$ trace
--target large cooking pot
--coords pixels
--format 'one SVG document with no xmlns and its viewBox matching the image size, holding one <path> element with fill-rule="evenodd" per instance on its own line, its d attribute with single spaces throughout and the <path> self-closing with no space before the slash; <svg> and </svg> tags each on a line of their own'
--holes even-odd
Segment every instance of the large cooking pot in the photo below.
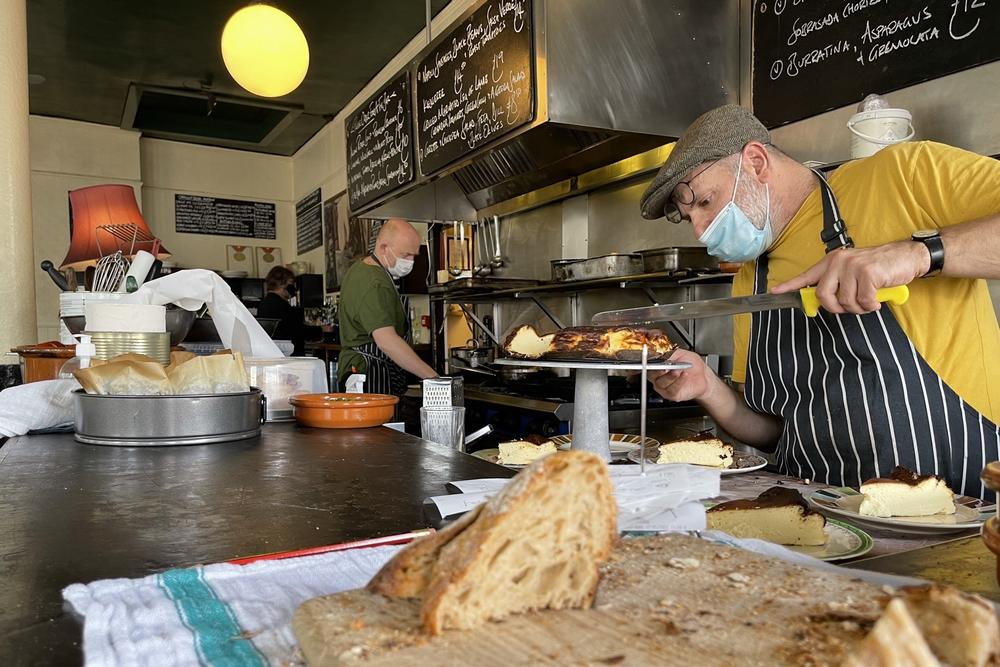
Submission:
<svg viewBox="0 0 1000 667">
<path fill-rule="evenodd" d="M 638 251 L 642 257 L 643 271 L 649 273 L 667 272 L 682 269 L 716 269 L 719 265 L 718 260 L 707 252 L 707 248 L 699 247 L 665 247 Z"/>
</svg>

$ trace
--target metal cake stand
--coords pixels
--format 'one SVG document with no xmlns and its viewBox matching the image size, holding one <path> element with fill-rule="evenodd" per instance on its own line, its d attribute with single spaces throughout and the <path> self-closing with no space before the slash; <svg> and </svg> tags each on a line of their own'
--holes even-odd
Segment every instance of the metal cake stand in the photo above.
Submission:
<svg viewBox="0 0 1000 667">
<path fill-rule="evenodd" d="M 608 407 L 608 370 L 643 370 L 644 364 L 636 362 L 587 361 L 583 360 L 565 361 L 518 359 L 505 358 L 494 360 L 494 365 L 524 367 L 559 368 L 575 370 L 572 448 L 596 453 L 606 461 L 611 461 Z M 681 370 L 690 368 L 691 364 L 683 362 L 657 362 L 645 364 L 645 370 Z"/>
</svg>

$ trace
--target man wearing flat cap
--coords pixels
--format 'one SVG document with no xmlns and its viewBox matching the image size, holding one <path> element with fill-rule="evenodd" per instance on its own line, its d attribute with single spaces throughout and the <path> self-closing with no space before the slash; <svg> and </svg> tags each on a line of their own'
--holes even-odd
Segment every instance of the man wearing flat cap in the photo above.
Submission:
<svg viewBox="0 0 1000 667">
<path fill-rule="evenodd" d="M 902 142 L 824 175 L 795 161 L 772 144 L 768 131 L 748 110 L 731 104 L 705 113 L 689 127 L 641 198 L 642 215 L 690 225 L 713 256 L 743 264 L 733 283 L 733 296 L 786 292 L 814 285 L 823 308 L 813 319 L 794 307 L 734 317 L 734 380 L 743 392 L 734 392 L 691 351 L 679 351 L 673 359 L 692 363 L 692 369 L 651 374 L 657 392 L 669 400 L 697 400 L 727 432 L 747 444 L 776 453 L 780 467 L 789 474 L 836 485 L 857 486 L 868 478 L 887 477 L 895 465 L 944 478 L 957 493 L 987 498 L 979 473 L 988 462 L 1000 459 L 1000 331 L 984 278 L 1000 278 L 1000 161 L 932 142 Z M 878 303 L 877 289 L 908 284 L 911 296 L 904 305 Z"/>
</svg>

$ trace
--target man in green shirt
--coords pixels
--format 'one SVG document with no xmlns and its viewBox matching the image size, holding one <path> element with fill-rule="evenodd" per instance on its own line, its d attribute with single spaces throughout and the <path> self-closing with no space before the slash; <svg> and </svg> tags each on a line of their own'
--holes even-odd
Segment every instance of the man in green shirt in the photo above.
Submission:
<svg viewBox="0 0 1000 667">
<path fill-rule="evenodd" d="M 421 378 L 437 377 L 437 373 L 414 352 L 407 341 L 410 330 L 408 313 L 394 281 L 409 274 L 420 248 L 420 237 L 415 228 L 404 219 L 388 219 L 380 230 L 374 250 L 370 255 L 354 263 L 347 272 L 341 286 L 339 320 L 342 351 L 338 363 L 338 377 L 342 384 L 351 373 L 366 374 L 365 392 L 401 395 L 406 391 L 406 370 Z"/>
</svg>

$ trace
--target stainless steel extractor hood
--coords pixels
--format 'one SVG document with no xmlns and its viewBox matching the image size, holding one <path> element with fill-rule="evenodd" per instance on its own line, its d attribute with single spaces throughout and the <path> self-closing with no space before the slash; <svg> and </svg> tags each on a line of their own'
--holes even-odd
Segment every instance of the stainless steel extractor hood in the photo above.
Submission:
<svg viewBox="0 0 1000 667">
<path fill-rule="evenodd" d="M 420 220 L 476 219 L 478 211 L 675 140 L 698 114 L 717 105 L 737 101 L 739 84 L 739 0 L 533 0 L 535 91 L 535 115 L 533 121 L 485 145 L 435 173 L 419 175 L 416 180 L 359 211 L 375 217 L 398 215 Z M 448 36 L 448 29 L 416 58 L 410 68 Z M 483 5 L 478 2 L 456 25 Z"/>
</svg>

